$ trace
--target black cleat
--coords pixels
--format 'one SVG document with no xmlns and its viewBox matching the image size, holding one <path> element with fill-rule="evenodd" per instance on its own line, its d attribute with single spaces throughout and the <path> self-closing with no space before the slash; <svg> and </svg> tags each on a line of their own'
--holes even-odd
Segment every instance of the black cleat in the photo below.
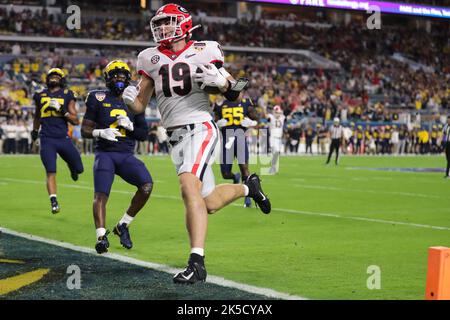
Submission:
<svg viewBox="0 0 450 320">
<path fill-rule="evenodd" d="M 124 223 L 120 225 L 116 225 L 113 231 L 114 234 L 120 237 L 120 242 L 124 248 L 125 247 L 127 249 L 131 249 L 133 245 L 132 241 L 131 240 L 127 224 Z"/>
<path fill-rule="evenodd" d="M 100 254 L 108 252 L 109 244 L 109 242 L 107 236 L 109 233 L 109 231 L 107 231 L 105 235 L 98 238 L 98 240 L 95 246 L 95 248 L 98 254 Z"/>
<path fill-rule="evenodd" d="M 180 272 L 173 277 L 173 282 L 177 284 L 193 284 L 197 282 L 206 282 L 207 273 L 202 257 L 200 262 L 195 262 L 190 259 L 186 268 L 181 272 Z"/>
<path fill-rule="evenodd" d="M 60 212 L 60 208 L 58 203 L 56 199 L 51 201 L 51 208 L 52 214 L 56 214 Z"/>
<path fill-rule="evenodd" d="M 261 187 L 260 181 L 259 177 L 255 174 L 251 174 L 247 179 L 245 183 L 249 189 L 249 193 L 248 196 L 252 198 L 259 207 L 263 213 L 267 214 L 271 212 L 271 204 L 269 199 L 264 193 Z"/>
</svg>

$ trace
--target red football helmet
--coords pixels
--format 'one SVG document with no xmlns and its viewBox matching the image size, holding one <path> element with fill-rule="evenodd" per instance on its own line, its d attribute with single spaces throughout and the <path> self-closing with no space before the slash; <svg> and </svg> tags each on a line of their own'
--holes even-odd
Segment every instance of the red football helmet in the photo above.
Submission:
<svg viewBox="0 0 450 320">
<path fill-rule="evenodd" d="M 152 31 L 153 37 L 155 42 L 161 45 L 166 46 L 173 42 L 175 40 L 179 40 L 188 37 L 194 29 L 200 27 L 200 25 L 193 27 L 191 16 L 187 10 L 179 5 L 175 4 L 167 4 L 160 8 L 150 22 L 150 26 Z"/>
<path fill-rule="evenodd" d="M 275 114 L 279 114 L 283 113 L 283 111 L 281 107 L 282 106 L 277 105 L 273 107 L 273 111 Z"/>
</svg>

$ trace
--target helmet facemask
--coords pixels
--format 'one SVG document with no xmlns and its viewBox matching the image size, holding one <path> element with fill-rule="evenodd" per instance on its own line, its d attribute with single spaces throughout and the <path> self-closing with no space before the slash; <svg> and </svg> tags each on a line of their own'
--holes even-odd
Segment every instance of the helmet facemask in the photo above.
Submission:
<svg viewBox="0 0 450 320">
<path fill-rule="evenodd" d="M 51 73 L 47 78 L 47 85 L 50 89 L 51 88 L 61 87 L 62 79 L 63 78 L 59 75 L 55 73 Z"/>
<path fill-rule="evenodd" d="M 106 84 L 109 89 L 116 95 L 118 96 L 122 94 L 124 90 L 129 84 L 131 79 L 130 75 L 127 71 L 121 70 L 113 70 L 107 75 Z"/>
<path fill-rule="evenodd" d="M 176 39 L 181 39 L 186 37 L 186 34 L 183 34 L 181 26 L 182 23 L 186 22 L 187 19 L 182 16 L 178 15 L 162 14 L 163 15 L 158 15 L 153 18 L 150 23 L 151 28 L 154 40 L 157 43 L 170 42 Z"/>
</svg>

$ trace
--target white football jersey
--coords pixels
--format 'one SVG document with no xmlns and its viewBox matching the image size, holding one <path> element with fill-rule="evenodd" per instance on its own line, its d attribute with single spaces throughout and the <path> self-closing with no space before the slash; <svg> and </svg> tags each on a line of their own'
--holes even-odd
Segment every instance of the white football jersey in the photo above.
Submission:
<svg viewBox="0 0 450 320">
<path fill-rule="evenodd" d="M 138 54 L 137 69 L 139 74 L 152 78 L 154 82 L 157 106 L 161 115 L 162 125 L 167 128 L 194 123 L 201 123 L 207 121 L 212 120 L 209 96 L 197 83 L 193 81 L 193 76 L 197 69 L 197 64 L 224 63 L 224 54 L 219 44 L 214 41 L 189 41 L 184 49 L 177 52 L 173 52 L 167 49 L 160 47 L 148 48 Z"/>
<path fill-rule="evenodd" d="M 273 114 L 269 114 L 268 117 L 270 121 L 269 120 L 269 124 L 270 136 L 278 138 L 282 138 L 283 134 L 283 130 L 285 118 L 284 114 L 277 117 Z"/>
</svg>

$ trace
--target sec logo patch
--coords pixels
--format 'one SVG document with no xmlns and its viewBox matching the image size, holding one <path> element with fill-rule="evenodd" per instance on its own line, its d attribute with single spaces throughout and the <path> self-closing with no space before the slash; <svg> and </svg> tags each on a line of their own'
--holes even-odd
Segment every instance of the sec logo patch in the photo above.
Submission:
<svg viewBox="0 0 450 320">
<path fill-rule="evenodd" d="M 158 63 L 160 59 L 160 56 L 158 55 L 156 55 L 151 58 L 151 62 L 154 64 Z"/>
</svg>

